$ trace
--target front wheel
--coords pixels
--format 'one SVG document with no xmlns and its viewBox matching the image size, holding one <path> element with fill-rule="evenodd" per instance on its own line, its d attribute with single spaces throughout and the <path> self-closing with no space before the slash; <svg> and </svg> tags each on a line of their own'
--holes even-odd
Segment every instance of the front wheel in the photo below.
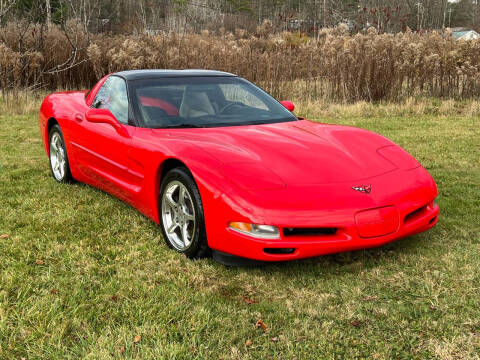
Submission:
<svg viewBox="0 0 480 360">
<path fill-rule="evenodd" d="M 70 170 L 65 142 L 63 136 L 62 132 L 58 124 L 55 124 L 52 128 L 49 133 L 49 154 L 50 166 L 52 174 L 56 181 L 65 183 L 73 180 Z"/>
<path fill-rule="evenodd" d="M 203 209 L 199 191 L 190 173 L 186 168 L 180 167 L 169 171 L 162 182 L 160 192 L 159 206 L 160 214 L 160 219 L 163 236 L 168 246 L 190 258 L 198 258 L 206 256 L 209 252 L 206 235 Z"/>
</svg>

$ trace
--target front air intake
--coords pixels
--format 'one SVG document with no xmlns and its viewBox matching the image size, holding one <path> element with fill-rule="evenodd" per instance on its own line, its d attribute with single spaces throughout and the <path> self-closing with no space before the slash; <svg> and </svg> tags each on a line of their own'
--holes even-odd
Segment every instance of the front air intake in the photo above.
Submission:
<svg viewBox="0 0 480 360">
<path fill-rule="evenodd" d="M 406 215 L 404 219 L 404 223 L 406 223 L 412 220 L 414 220 L 422 216 L 427 209 L 427 205 L 424 206 L 413 211 Z"/>
<path fill-rule="evenodd" d="M 336 233 L 338 229 L 337 228 L 329 227 L 320 227 L 318 228 L 284 228 L 283 230 L 284 236 L 321 236 L 332 235 L 336 234 Z"/>
<path fill-rule="evenodd" d="M 264 248 L 263 251 L 268 254 L 272 254 L 283 255 L 290 254 L 294 253 L 295 249 L 293 248 Z"/>
</svg>

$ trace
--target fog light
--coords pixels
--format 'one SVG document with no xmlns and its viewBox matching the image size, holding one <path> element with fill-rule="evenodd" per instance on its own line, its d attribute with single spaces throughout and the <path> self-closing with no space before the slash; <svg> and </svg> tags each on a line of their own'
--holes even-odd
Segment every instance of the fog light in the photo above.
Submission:
<svg viewBox="0 0 480 360">
<path fill-rule="evenodd" d="M 239 222 L 230 222 L 229 228 L 240 233 L 248 235 L 254 237 L 264 239 L 280 239 L 280 233 L 278 228 L 274 226 L 268 225 L 264 225 L 254 224 Z"/>
</svg>

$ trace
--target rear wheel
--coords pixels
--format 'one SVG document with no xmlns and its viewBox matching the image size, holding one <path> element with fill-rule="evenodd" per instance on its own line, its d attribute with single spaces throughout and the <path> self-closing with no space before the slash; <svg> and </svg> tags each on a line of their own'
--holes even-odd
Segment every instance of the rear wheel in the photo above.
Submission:
<svg viewBox="0 0 480 360">
<path fill-rule="evenodd" d="M 65 142 L 63 136 L 62 132 L 58 124 L 55 124 L 51 129 L 49 133 L 49 154 L 50 166 L 52 174 L 55 180 L 62 183 L 71 182 L 73 179 L 70 170 Z"/>
<path fill-rule="evenodd" d="M 206 256 L 209 252 L 206 235 L 203 209 L 199 191 L 188 169 L 181 167 L 169 171 L 162 182 L 160 193 L 159 205 L 161 226 L 164 238 L 168 246 L 190 258 L 198 258 Z"/>
</svg>

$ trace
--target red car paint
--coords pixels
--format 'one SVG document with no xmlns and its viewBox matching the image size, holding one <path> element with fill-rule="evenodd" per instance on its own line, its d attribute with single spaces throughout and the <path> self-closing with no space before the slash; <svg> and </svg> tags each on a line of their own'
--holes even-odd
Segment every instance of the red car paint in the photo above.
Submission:
<svg viewBox="0 0 480 360">
<path fill-rule="evenodd" d="M 295 106 L 292 102 L 284 100 L 284 101 L 279 102 L 286 108 L 290 111 L 293 112 L 295 108 Z"/>
<path fill-rule="evenodd" d="M 209 128 L 151 129 L 122 125 L 115 127 L 109 124 L 86 121 L 85 116 L 97 92 L 107 77 L 103 77 L 87 95 L 84 91 L 55 93 L 46 97 L 40 109 L 40 126 L 45 148 L 48 154 L 48 128 L 55 119 L 60 126 L 64 136 L 72 175 L 77 180 L 102 189 L 129 203 L 154 221 L 159 224 L 158 198 L 163 164 L 167 159 L 176 159 L 184 163 L 192 173 L 199 189 L 204 210 L 208 244 L 212 249 L 246 258 L 269 261 L 290 260 L 344 251 L 374 247 L 429 229 L 437 223 L 439 210 L 434 200 L 438 192 L 435 182 L 426 170 L 411 156 L 388 139 L 368 131 L 350 127 L 315 123 L 304 120 L 272 124 Z M 227 228 L 231 221 L 273 225 L 280 228 L 281 238 L 276 240 L 256 239 Z M 297 228 L 334 228 L 333 232 L 306 234 L 295 232 Z M 295 249 L 290 254 L 275 254 L 267 251 L 271 249 L 286 248 Z M 163 104 L 157 104 L 167 111 L 174 111 Z"/>
</svg>

